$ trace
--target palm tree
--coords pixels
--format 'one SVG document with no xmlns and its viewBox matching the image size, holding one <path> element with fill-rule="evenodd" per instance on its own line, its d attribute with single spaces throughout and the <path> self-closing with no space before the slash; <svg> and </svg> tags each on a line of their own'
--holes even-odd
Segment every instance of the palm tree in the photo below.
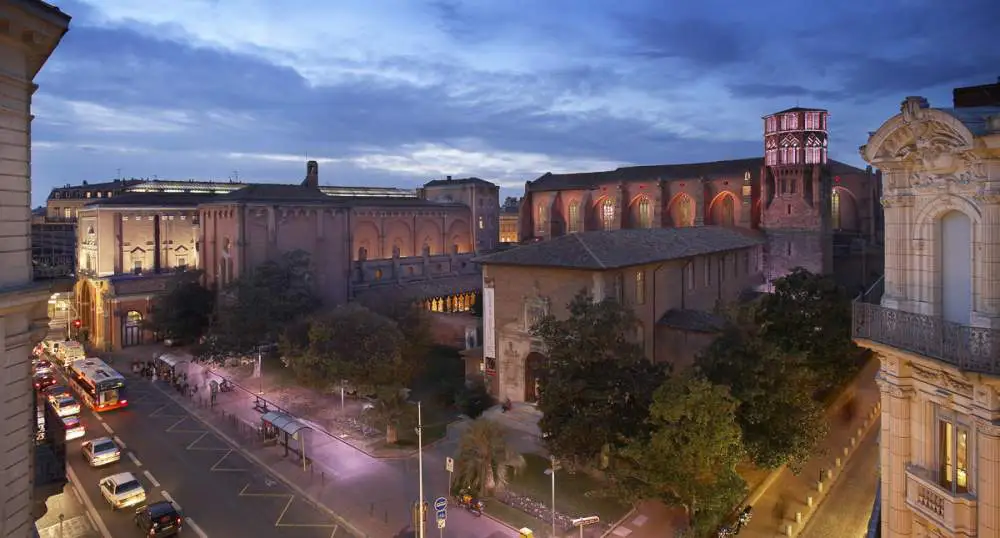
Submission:
<svg viewBox="0 0 1000 538">
<path fill-rule="evenodd" d="M 382 390 L 371 407 L 364 411 L 363 420 L 371 427 L 385 430 L 386 444 L 396 444 L 398 440 L 398 428 L 401 422 L 407 417 L 408 403 L 399 390 Z"/>
<path fill-rule="evenodd" d="M 525 461 L 522 455 L 511 449 L 506 442 L 504 429 L 498 424 L 485 418 L 480 418 L 473 421 L 468 430 L 464 432 L 461 438 L 456 456 L 457 470 L 457 483 L 480 495 L 486 495 L 501 491 L 508 485 L 510 477 L 525 467 Z"/>
</svg>

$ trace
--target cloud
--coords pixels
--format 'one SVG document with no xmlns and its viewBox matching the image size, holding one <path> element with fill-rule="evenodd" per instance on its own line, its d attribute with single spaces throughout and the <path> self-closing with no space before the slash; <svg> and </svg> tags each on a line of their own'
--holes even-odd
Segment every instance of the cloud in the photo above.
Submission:
<svg viewBox="0 0 1000 538">
<path fill-rule="evenodd" d="M 581 4 L 577 1 L 406 0 L 315 2 L 307 0 L 176 0 L 165 4 L 140 0 L 77 0 L 56 2 L 74 17 L 71 29 L 38 78 L 34 132 L 39 152 L 33 163 L 35 200 L 43 199 L 52 185 L 124 175 L 217 179 L 234 175 L 253 181 L 298 181 L 307 157 L 322 161 L 324 183 L 417 185 L 440 175 L 473 175 L 496 180 L 513 189 L 547 171 L 580 171 L 619 166 L 746 157 L 761 154 L 760 116 L 795 105 L 827 107 L 833 115 L 832 156 L 860 165 L 855 148 L 893 112 L 904 95 L 919 93 L 946 107 L 952 85 L 985 83 L 995 79 L 1000 52 L 992 43 L 991 22 L 1000 16 L 995 0 L 969 0 L 953 6 L 925 0 L 817 4 L 804 19 L 800 1 L 782 0 L 743 6 L 720 0 L 666 6 L 661 0 Z"/>
</svg>

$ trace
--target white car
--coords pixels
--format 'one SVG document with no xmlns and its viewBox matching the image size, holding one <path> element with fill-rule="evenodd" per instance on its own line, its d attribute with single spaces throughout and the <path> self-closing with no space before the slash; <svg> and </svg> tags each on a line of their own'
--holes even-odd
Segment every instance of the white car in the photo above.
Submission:
<svg viewBox="0 0 1000 538">
<path fill-rule="evenodd" d="M 59 417 L 66 417 L 80 414 L 81 408 L 79 402 L 71 396 L 60 396 L 51 400 L 54 409 Z"/>
<path fill-rule="evenodd" d="M 123 472 L 102 479 L 99 483 L 99 487 L 103 496 L 109 503 L 112 510 L 137 505 L 145 502 L 146 498 L 146 494 L 142 485 L 136 477 L 130 472 Z"/>
<path fill-rule="evenodd" d="M 83 437 L 85 434 L 85 428 L 82 422 L 80 420 L 78 415 L 63 417 L 62 420 L 65 426 L 66 437 L 65 438 L 67 441 L 77 439 Z"/>
<path fill-rule="evenodd" d="M 102 437 L 86 441 L 82 445 L 82 451 L 84 456 L 91 467 L 98 467 L 119 461 L 121 457 L 121 451 L 117 444 L 109 437 Z"/>
</svg>

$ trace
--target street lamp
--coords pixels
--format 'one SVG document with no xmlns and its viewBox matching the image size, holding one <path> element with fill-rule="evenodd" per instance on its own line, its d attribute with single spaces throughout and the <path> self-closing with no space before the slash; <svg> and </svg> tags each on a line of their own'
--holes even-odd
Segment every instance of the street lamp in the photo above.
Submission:
<svg viewBox="0 0 1000 538">
<path fill-rule="evenodd" d="M 422 411 L 421 402 L 418 400 L 417 405 L 418 424 L 416 430 L 418 437 L 418 456 L 419 496 L 418 501 L 419 519 L 418 538 L 425 538 L 425 521 L 424 494 L 423 471 L 422 446 Z"/>
<path fill-rule="evenodd" d="M 550 460 L 551 466 L 543 472 L 546 474 L 551 476 L 551 521 L 552 537 L 556 537 L 556 506 L 555 502 L 556 496 L 556 470 L 558 470 L 559 466 L 558 462 L 554 456 L 550 456 Z"/>
</svg>

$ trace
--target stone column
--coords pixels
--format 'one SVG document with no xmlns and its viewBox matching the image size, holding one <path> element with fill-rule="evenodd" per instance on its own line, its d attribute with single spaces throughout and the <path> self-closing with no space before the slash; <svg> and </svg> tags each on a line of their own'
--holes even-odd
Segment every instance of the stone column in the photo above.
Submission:
<svg viewBox="0 0 1000 538">
<path fill-rule="evenodd" d="M 882 435 L 880 443 L 881 456 L 882 536 L 897 538 L 912 536 L 912 512 L 906 504 L 906 467 L 911 459 L 911 422 L 912 388 L 897 385 L 882 373 L 878 380 L 881 393 L 882 417 Z"/>
<path fill-rule="evenodd" d="M 1000 326 L 1000 277 L 1000 194 L 980 196 L 983 219 L 976 238 L 974 256 L 979 258 L 974 269 L 976 276 L 974 283 L 975 303 L 973 307 L 975 312 L 981 316 L 977 324 L 994 328 Z"/>
<path fill-rule="evenodd" d="M 978 536 L 984 537 L 1000 537 L 1000 424 L 982 419 L 976 419 L 977 440 L 975 470 L 977 489 Z"/>
</svg>

